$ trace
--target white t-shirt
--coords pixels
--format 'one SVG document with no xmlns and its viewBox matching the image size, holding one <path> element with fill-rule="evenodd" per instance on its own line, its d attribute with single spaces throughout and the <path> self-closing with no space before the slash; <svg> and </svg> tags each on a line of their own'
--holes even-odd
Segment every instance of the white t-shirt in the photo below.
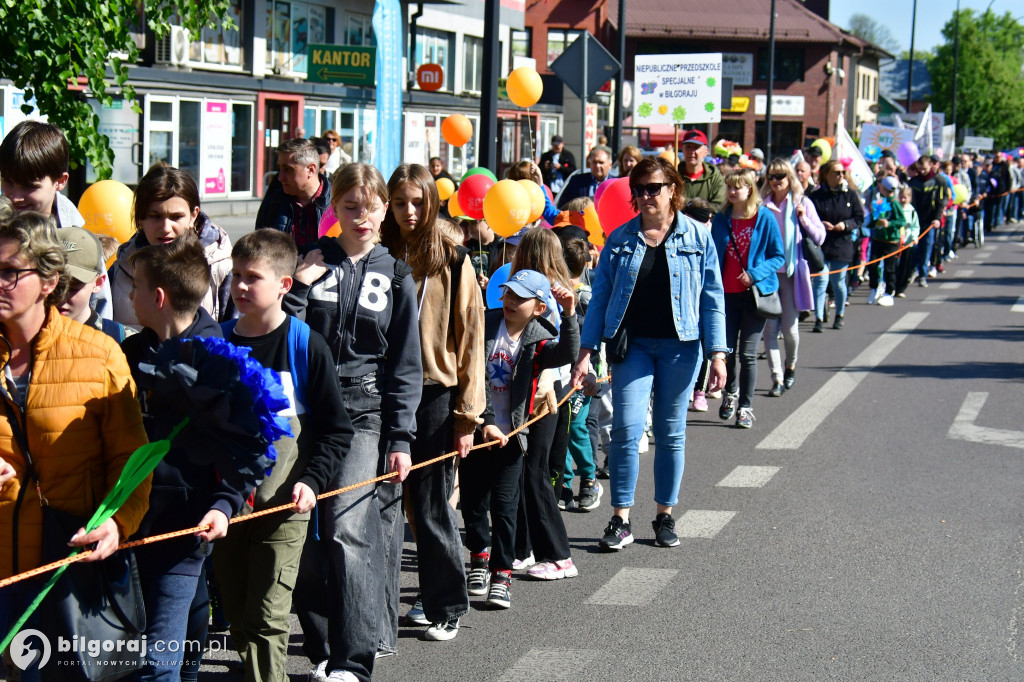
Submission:
<svg viewBox="0 0 1024 682">
<path fill-rule="evenodd" d="M 488 387 L 494 412 L 496 426 L 505 434 L 512 430 L 511 419 L 511 398 L 510 394 L 513 370 L 517 361 L 520 348 L 520 337 L 514 340 L 509 336 L 504 320 L 500 325 L 493 349 L 487 359 L 487 367 Z"/>
</svg>

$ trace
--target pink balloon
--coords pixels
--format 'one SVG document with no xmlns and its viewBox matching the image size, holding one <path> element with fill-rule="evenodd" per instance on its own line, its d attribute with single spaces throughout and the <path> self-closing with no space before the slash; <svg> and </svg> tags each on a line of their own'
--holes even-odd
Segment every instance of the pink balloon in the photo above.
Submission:
<svg viewBox="0 0 1024 682">
<path fill-rule="evenodd" d="M 606 180 L 599 184 L 595 191 L 593 199 L 595 206 L 599 204 L 600 200 L 608 186 L 617 178 L 607 178 Z"/>
<path fill-rule="evenodd" d="M 609 235 L 617 228 L 639 214 L 632 207 L 632 199 L 628 178 L 617 178 L 612 181 L 602 194 L 600 203 L 597 204 L 597 211 L 604 233 Z"/>
<path fill-rule="evenodd" d="M 328 208 L 323 215 L 318 226 L 318 236 L 322 237 L 328 234 L 335 225 L 339 223 L 339 221 L 334 212 L 333 206 L 328 206 Z"/>
<path fill-rule="evenodd" d="M 552 192 L 550 188 L 545 184 L 540 185 L 547 196 L 549 200 L 554 201 L 554 197 Z"/>
</svg>

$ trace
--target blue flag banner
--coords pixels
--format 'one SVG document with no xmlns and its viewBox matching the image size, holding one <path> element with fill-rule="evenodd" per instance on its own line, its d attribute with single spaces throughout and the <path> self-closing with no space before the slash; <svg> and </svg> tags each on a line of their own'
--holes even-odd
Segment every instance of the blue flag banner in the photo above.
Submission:
<svg viewBox="0 0 1024 682">
<path fill-rule="evenodd" d="M 389 178 L 401 162 L 402 142 L 402 51 L 402 24 L 403 18 L 399 0 L 377 0 L 372 17 L 372 23 L 377 43 L 376 79 L 377 83 L 377 121 L 376 132 L 377 152 L 374 162 L 385 178 Z"/>
</svg>

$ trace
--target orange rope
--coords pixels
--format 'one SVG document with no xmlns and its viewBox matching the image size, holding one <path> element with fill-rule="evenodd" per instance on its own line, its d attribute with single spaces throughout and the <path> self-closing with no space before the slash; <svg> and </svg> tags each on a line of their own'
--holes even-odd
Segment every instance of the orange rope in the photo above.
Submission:
<svg viewBox="0 0 1024 682">
<path fill-rule="evenodd" d="M 886 259 L 897 255 L 901 252 L 915 245 L 913 242 L 905 244 L 895 251 L 885 256 L 874 259 L 865 263 L 860 264 L 856 267 L 868 266 L 882 261 Z M 810 274 L 810 277 L 815 277 L 824 276 L 841 273 L 849 270 L 852 266 L 847 266 L 833 271 L 822 271 Z M 918 240 L 934 228 L 931 225 L 919 235 Z"/>
<path fill-rule="evenodd" d="M 7 578 L 0 580 L 0 589 L 24 580 L 39 576 L 57 569 L 63 566 L 80 561 L 91 555 L 92 550 L 85 550 L 79 553 Z M 116 551 L 153 544 L 170 539 L 191 535 L 199 531 L 208 530 L 211 526 L 198 526 L 135 540 L 119 545 Z M 393 472 L 381 476 L 317 495 L 317 500 L 329 498 L 369 485 L 385 481 L 396 476 L 398 472 Z M 294 511 L 294 504 L 287 504 L 232 518 L 229 523 L 234 524 L 285 511 Z M 457 450 L 411 466 L 410 471 L 434 464 L 459 455 Z M 548 414 L 544 413 L 534 417 L 505 435 L 510 438 Z M 496 440 L 472 446 L 471 451 L 490 447 L 501 442 Z M 573 388 L 556 404 L 560 408 L 578 389 Z M 603 377 L 598 383 L 607 382 L 611 377 Z"/>
</svg>

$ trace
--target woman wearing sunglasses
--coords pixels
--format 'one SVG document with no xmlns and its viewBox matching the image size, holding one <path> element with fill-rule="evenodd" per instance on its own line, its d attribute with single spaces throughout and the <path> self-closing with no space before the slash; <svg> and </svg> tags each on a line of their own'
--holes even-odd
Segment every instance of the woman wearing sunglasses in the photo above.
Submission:
<svg viewBox="0 0 1024 682">
<path fill-rule="evenodd" d="M 323 132 L 323 137 L 330 144 L 331 151 L 326 165 L 324 171 L 329 177 L 341 166 L 352 162 L 352 157 L 343 149 L 341 136 L 334 129 Z"/>
<path fill-rule="evenodd" d="M 764 205 L 774 215 L 782 238 L 785 261 L 777 273 L 783 313 L 781 319 L 767 320 L 764 335 L 769 367 L 774 381 L 769 396 L 777 397 L 794 385 L 799 342 L 798 312 L 814 309 L 810 270 L 803 254 L 803 241 L 808 238 L 820 246 L 825 237 L 825 230 L 811 201 L 805 196 L 792 165 L 787 160 L 776 158 L 770 163 L 761 188 Z M 786 356 L 784 370 L 781 363 L 778 335 L 780 328 L 783 336 Z"/>
<path fill-rule="evenodd" d="M 835 318 L 832 329 L 843 329 L 847 294 L 846 269 L 854 259 L 854 247 L 852 235 L 858 232 L 864 217 L 861 200 L 840 161 L 834 160 L 823 166 L 821 172 L 822 182 L 820 187 L 809 195 L 826 230 L 826 236 L 822 246 L 828 277 L 823 273 L 813 279 L 815 298 L 815 313 L 816 319 L 813 332 L 822 333 L 826 319 L 826 287 L 831 283 L 835 298 Z"/>
<path fill-rule="evenodd" d="M 613 420 L 609 458 L 611 501 L 614 513 L 600 543 L 605 550 L 618 550 L 633 542 L 628 512 L 633 505 L 639 465 L 639 447 L 653 390 L 655 446 L 654 471 L 657 515 L 652 525 L 657 545 L 667 547 L 679 545 L 671 512 L 676 504 L 684 466 L 685 425 L 689 396 L 704 355 L 711 357 L 710 391 L 723 387 L 726 355 L 724 303 L 716 249 L 707 228 L 680 212 L 685 202 L 683 181 L 671 163 L 657 156 L 640 161 L 629 174 L 633 208 L 640 214 L 617 229 L 607 238 L 592 284 L 593 294 L 581 336 L 581 350 L 571 378 L 574 386 L 586 384 L 591 394 L 595 393 L 589 358 L 605 338 L 614 377 Z"/>
</svg>

